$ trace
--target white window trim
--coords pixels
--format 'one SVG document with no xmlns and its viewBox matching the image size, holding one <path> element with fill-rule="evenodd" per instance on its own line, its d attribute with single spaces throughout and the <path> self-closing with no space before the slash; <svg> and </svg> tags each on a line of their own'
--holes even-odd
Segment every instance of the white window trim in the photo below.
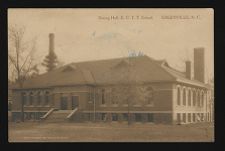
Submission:
<svg viewBox="0 0 225 151">
<path fill-rule="evenodd" d="M 112 107 L 118 107 L 120 105 L 116 104 L 112 104 Z"/>
<path fill-rule="evenodd" d="M 106 107 L 108 105 L 104 104 L 101 104 L 100 107 Z"/>
<path fill-rule="evenodd" d="M 132 106 L 136 107 L 142 107 L 142 105 L 140 104 L 136 104 Z"/>
<path fill-rule="evenodd" d="M 154 103 L 150 104 L 145 105 L 148 107 L 153 107 L 154 105 Z"/>
</svg>

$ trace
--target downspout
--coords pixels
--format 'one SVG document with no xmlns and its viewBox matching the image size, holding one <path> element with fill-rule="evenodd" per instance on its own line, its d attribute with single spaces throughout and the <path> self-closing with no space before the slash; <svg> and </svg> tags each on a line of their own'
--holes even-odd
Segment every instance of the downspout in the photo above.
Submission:
<svg viewBox="0 0 225 151">
<path fill-rule="evenodd" d="M 92 72 L 90 70 L 90 73 L 93 79 L 93 83 L 94 95 L 94 123 L 95 121 L 96 117 L 95 113 L 96 115 L 96 89 L 95 91 L 96 85 L 96 81 Z"/>
</svg>

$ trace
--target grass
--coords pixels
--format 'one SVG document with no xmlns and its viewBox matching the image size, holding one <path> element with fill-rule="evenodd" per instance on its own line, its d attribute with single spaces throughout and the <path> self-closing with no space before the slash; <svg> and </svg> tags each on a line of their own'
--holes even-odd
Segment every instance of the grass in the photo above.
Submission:
<svg viewBox="0 0 225 151">
<path fill-rule="evenodd" d="M 17 123 L 13 123 L 9 122 L 9 142 L 214 142 L 214 127 L 212 123 L 191 124 L 187 125 L 170 125 L 152 124 L 148 124 L 136 123 L 129 126 L 125 123 L 43 123 L 33 122 Z"/>
</svg>

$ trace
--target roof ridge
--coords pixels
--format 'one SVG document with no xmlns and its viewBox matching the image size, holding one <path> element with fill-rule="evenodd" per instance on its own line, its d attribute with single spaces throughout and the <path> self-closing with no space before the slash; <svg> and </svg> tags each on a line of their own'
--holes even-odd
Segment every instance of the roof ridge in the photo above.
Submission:
<svg viewBox="0 0 225 151">
<path fill-rule="evenodd" d="M 92 62 L 105 61 L 117 60 L 121 60 L 131 58 L 137 58 L 146 57 L 150 57 L 146 55 L 142 56 L 128 57 L 130 56 L 125 57 L 111 58 L 106 59 L 94 60 L 89 60 L 76 62 L 72 62 L 69 64 L 76 64 L 81 63 Z"/>
<path fill-rule="evenodd" d="M 183 74 L 181 75 L 185 76 L 184 73 L 186 73 L 175 69 L 171 67 L 168 67 L 164 66 L 164 68 L 165 68 L 172 71 L 172 72 L 176 72 L 178 74 Z"/>
<path fill-rule="evenodd" d="M 152 59 L 153 58 L 148 57 L 151 62 L 153 62 L 153 64 L 154 64 L 160 68 L 161 70 L 165 72 L 171 77 L 175 80 L 178 79 L 176 77 L 167 71 L 160 65 L 157 63 L 156 64 L 156 60 Z"/>
</svg>

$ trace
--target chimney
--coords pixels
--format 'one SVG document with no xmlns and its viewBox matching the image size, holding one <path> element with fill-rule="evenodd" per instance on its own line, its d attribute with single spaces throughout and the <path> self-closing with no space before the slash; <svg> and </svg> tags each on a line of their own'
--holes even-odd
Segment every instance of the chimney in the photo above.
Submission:
<svg viewBox="0 0 225 151">
<path fill-rule="evenodd" d="M 187 61 L 185 62 L 186 66 L 186 77 L 187 79 L 191 79 L 191 61 Z"/>
<path fill-rule="evenodd" d="M 204 48 L 202 47 L 198 47 L 200 48 L 194 48 L 194 79 L 199 81 L 205 83 L 205 66 L 204 61 L 205 63 L 204 54 Z"/>
<path fill-rule="evenodd" d="M 54 52 L 54 33 L 50 33 L 49 36 L 49 52 Z"/>
</svg>

